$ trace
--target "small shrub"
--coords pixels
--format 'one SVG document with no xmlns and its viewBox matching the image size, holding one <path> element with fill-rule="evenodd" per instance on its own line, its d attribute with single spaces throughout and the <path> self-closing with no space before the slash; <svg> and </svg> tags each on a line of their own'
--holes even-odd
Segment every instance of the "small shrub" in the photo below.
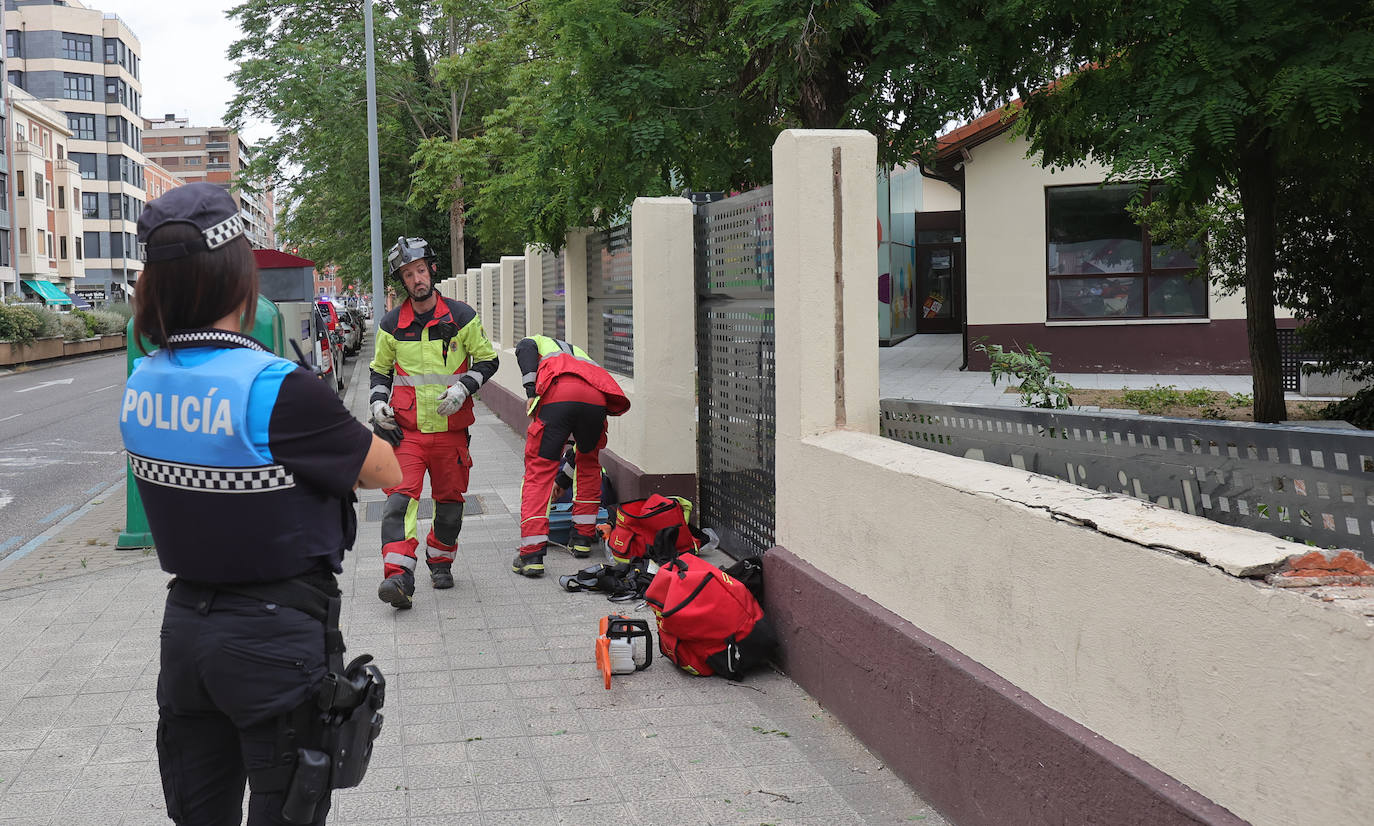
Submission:
<svg viewBox="0 0 1374 826">
<path fill-rule="evenodd" d="M 1163 413 L 1168 408 L 1180 405 L 1184 398 L 1176 386 L 1155 384 L 1151 387 L 1142 389 L 1123 389 L 1122 396 L 1124 403 L 1137 409 L 1142 413 L 1156 415 Z"/>
<path fill-rule="evenodd" d="M 41 338 L 52 337 L 63 337 L 65 333 L 59 314 L 48 310 L 35 310 L 35 314 L 39 317 L 42 326 L 37 336 Z"/>
<path fill-rule="evenodd" d="M 133 309 L 131 304 L 127 302 L 110 303 L 104 310 L 96 312 L 109 312 L 118 315 L 122 320 L 119 330 L 121 333 L 124 329 L 124 324 L 133 316 Z"/>
<path fill-rule="evenodd" d="M 92 315 L 86 311 L 78 310 L 73 310 L 70 315 L 79 318 L 85 326 L 86 330 L 85 337 L 92 337 L 97 335 L 95 321 Z"/>
<path fill-rule="evenodd" d="M 1343 420 L 1363 429 L 1374 429 L 1374 388 L 1364 388 L 1351 397 L 1325 406 L 1321 412 L 1322 418 Z"/>
<path fill-rule="evenodd" d="M 39 317 L 39 313 L 27 307 L 0 304 L 0 341 L 9 341 L 21 344 L 30 344 L 40 335 L 43 328 L 43 321 Z"/>
<path fill-rule="evenodd" d="M 1253 395 L 1245 393 L 1235 393 L 1230 396 L 1229 401 L 1232 408 L 1246 408 L 1253 407 Z"/>
<path fill-rule="evenodd" d="M 1024 351 L 1019 349 L 1007 350 L 1000 345 L 986 345 L 980 341 L 974 348 L 990 357 L 990 377 L 995 387 L 1003 377 L 1012 377 L 1019 380 L 1018 390 L 1023 406 L 1064 410 L 1073 404 L 1069 395 L 1073 390 L 1072 386 L 1055 378 L 1050 369 L 1051 361 L 1049 352 L 1040 351 L 1033 345 L 1027 345 Z"/>
<path fill-rule="evenodd" d="M 93 310 L 88 314 L 94 323 L 94 335 L 113 335 L 124 333 L 126 328 L 127 318 L 109 310 Z"/>
<path fill-rule="evenodd" d="M 87 324 L 85 320 L 74 313 L 54 314 L 60 335 L 67 341 L 77 341 L 89 337 Z"/>
<path fill-rule="evenodd" d="M 1209 406 L 1215 403 L 1220 397 L 1219 393 L 1203 388 L 1196 388 L 1183 393 L 1183 400 L 1186 405 L 1202 407 Z"/>
</svg>

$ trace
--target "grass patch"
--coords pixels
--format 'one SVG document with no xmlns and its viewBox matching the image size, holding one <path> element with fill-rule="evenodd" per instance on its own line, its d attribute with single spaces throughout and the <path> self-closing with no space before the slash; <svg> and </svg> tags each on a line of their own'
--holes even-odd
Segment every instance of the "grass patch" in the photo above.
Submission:
<svg viewBox="0 0 1374 826">
<path fill-rule="evenodd" d="M 1121 409 L 1136 410 L 1143 414 L 1183 418 L 1235 421 L 1253 421 L 1253 398 L 1251 394 L 1199 389 L 1181 390 L 1174 385 L 1157 385 L 1142 389 L 1098 390 L 1075 389 L 1072 394 L 1074 406 L 1094 406 L 1106 409 Z M 1290 400 L 1286 402 L 1287 420 L 1311 421 L 1325 418 L 1323 412 L 1326 402 Z"/>
</svg>

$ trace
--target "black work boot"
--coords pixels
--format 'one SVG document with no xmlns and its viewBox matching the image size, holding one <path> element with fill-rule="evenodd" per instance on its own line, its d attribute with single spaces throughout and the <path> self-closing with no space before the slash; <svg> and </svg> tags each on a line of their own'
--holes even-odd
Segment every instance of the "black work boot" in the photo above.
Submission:
<svg viewBox="0 0 1374 826">
<path fill-rule="evenodd" d="M 409 609 L 413 606 L 412 598 L 414 591 L 414 576 L 409 572 L 403 572 L 391 576 L 383 580 L 378 589 L 378 598 L 398 609 Z"/>
<path fill-rule="evenodd" d="M 429 563 L 431 577 L 432 587 L 439 590 L 454 588 L 454 579 L 451 570 L 451 563 Z"/>
<path fill-rule="evenodd" d="M 512 564 L 512 571 L 527 577 L 541 577 L 544 573 L 544 559 L 545 553 L 542 549 L 536 552 L 527 554 L 518 553 Z"/>
<path fill-rule="evenodd" d="M 595 534 L 584 535 L 574 530 L 569 542 L 569 548 L 574 558 L 585 559 L 590 557 L 597 538 Z"/>
</svg>

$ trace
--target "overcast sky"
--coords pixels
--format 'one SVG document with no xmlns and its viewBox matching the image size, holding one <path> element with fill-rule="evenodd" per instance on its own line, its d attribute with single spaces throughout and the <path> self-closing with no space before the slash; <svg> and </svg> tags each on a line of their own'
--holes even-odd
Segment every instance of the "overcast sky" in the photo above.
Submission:
<svg viewBox="0 0 1374 826">
<path fill-rule="evenodd" d="M 227 10 L 238 4 L 238 0 L 84 0 L 86 6 L 118 15 L 133 31 L 141 43 L 143 100 L 142 115 L 157 119 L 168 113 L 189 118 L 194 126 L 223 125 L 228 103 L 235 91 L 229 76 L 236 66 L 225 56 L 229 47 L 240 35 L 237 25 L 224 15 Z M 267 124 L 249 124 L 245 130 L 247 140 L 257 141 L 271 133 Z"/>
</svg>

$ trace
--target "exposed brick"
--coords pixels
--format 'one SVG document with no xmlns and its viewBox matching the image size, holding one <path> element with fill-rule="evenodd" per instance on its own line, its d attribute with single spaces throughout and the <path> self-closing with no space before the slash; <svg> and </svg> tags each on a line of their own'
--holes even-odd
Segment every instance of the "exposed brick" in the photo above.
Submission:
<svg viewBox="0 0 1374 826">
<path fill-rule="evenodd" d="M 1290 557 L 1286 563 L 1288 568 L 1282 575 L 1288 577 L 1319 577 L 1346 576 L 1361 577 L 1374 575 L 1374 567 L 1350 550 L 1343 550 L 1329 558 L 1324 552 L 1315 551 L 1299 556 Z"/>
</svg>

